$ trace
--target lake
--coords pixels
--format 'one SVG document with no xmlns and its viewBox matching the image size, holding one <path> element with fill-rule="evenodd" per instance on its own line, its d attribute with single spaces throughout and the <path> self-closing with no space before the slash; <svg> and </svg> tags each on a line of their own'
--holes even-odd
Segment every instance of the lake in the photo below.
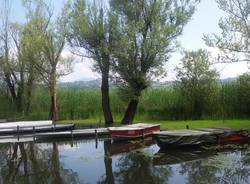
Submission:
<svg viewBox="0 0 250 184">
<path fill-rule="evenodd" d="M 0 183 L 5 184 L 13 183 L 32 184 L 43 184 L 47 183 L 56 184 L 66 184 L 105 183 L 148 184 L 159 183 L 179 184 L 183 183 L 198 184 L 213 184 L 217 183 L 224 184 L 250 184 L 250 148 L 235 150 L 212 151 L 196 150 L 171 150 L 163 152 L 159 150 L 159 147 L 151 141 L 142 142 L 118 143 L 114 144 L 109 139 L 96 141 L 91 139 L 89 140 L 65 141 L 42 143 L 22 143 L 0 144 Z"/>
</svg>

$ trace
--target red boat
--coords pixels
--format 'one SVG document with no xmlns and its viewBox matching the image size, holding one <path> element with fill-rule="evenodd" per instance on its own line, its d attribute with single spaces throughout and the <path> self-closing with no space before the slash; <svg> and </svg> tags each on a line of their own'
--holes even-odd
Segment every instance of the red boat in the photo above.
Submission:
<svg viewBox="0 0 250 184">
<path fill-rule="evenodd" d="M 158 124 L 153 124 L 137 123 L 139 124 L 128 125 L 120 127 L 109 127 L 108 129 L 111 135 L 111 138 L 113 138 L 113 140 L 126 140 L 130 139 L 141 138 L 147 136 L 149 136 L 153 134 L 153 132 L 157 132 L 160 131 L 160 125 Z"/>
</svg>

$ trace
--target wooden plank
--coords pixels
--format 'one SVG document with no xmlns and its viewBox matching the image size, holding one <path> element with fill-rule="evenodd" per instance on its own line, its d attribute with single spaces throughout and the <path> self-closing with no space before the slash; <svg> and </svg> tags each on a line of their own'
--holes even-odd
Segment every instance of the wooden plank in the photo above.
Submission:
<svg viewBox="0 0 250 184">
<path fill-rule="evenodd" d="M 69 131 L 57 132 L 39 133 L 35 135 L 37 139 L 44 139 L 55 138 L 59 138 L 82 137 L 95 137 L 97 132 L 98 136 L 104 136 L 109 135 L 109 132 L 107 128 L 99 128 L 97 129 L 81 129 Z"/>
<path fill-rule="evenodd" d="M 108 136 L 109 134 L 109 130 L 108 132 L 107 128 L 98 128 L 96 129 L 81 129 L 69 131 L 53 132 L 41 133 L 37 133 L 24 135 L 20 135 L 19 137 L 16 135 L 0 136 L 0 143 L 6 143 L 23 142 L 40 141 L 51 139 L 64 138 L 81 138 L 96 137 L 96 131 L 98 135 L 98 139 L 100 137 Z"/>
</svg>

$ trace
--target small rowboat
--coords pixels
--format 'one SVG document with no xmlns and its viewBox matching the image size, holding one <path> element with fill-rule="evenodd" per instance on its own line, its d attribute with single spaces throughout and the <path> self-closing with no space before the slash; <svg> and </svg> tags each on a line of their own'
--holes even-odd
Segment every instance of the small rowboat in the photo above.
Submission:
<svg viewBox="0 0 250 184">
<path fill-rule="evenodd" d="M 125 140 L 139 138 L 152 135 L 155 131 L 156 132 L 160 131 L 160 125 L 158 124 L 153 124 L 137 123 L 139 124 L 128 125 L 120 127 L 109 127 L 108 129 L 113 140 Z"/>
<path fill-rule="evenodd" d="M 153 136 L 156 141 L 158 146 L 162 149 L 181 147 L 191 147 L 204 145 L 209 144 L 218 144 L 237 143 L 242 142 L 248 140 L 248 131 L 244 130 L 235 130 L 227 128 L 201 128 L 203 129 L 186 130 L 188 129 L 178 130 L 171 130 L 159 132 L 154 134 Z"/>
</svg>

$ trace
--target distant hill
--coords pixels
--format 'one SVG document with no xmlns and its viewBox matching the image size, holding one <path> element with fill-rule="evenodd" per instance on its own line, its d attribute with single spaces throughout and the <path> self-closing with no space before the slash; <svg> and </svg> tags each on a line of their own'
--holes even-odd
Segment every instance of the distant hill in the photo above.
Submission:
<svg viewBox="0 0 250 184">
<path fill-rule="evenodd" d="M 76 88 L 74 87 L 81 88 L 99 88 L 101 85 L 101 80 L 99 79 L 94 79 L 96 80 L 82 81 L 66 82 L 62 82 L 58 84 L 59 87 L 66 88 Z"/>
<path fill-rule="evenodd" d="M 86 80 L 70 82 L 62 82 L 58 84 L 59 87 L 66 88 L 100 88 L 101 86 L 101 79 L 96 79 L 92 80 Z M 174 85 L 175 81 L 165 81 L 163 82 L 155 81 L 152 83 L 152 87 L 156 87 L 154 88 L 161 87 L 172 87 Z M 224 78 L 226 79 L 222 79 L 218 82 L 224 83 L 228 83 L 233 82 L 237 80 L 237 78 Z M 111 82 L 111 86 L 115 86 L 115 84 Z"/>
</svg>

